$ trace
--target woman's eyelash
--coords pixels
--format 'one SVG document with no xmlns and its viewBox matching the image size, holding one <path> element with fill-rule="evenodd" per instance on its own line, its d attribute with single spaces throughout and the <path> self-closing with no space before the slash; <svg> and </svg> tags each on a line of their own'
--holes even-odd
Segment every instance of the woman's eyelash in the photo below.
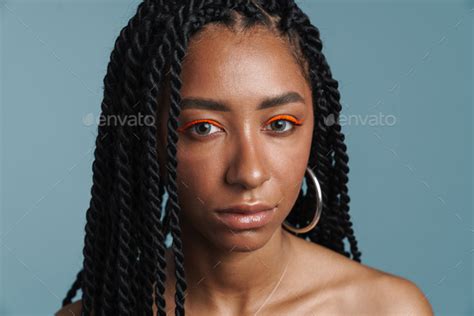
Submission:
<svg viewBox="0 0 474 316">
<path fill-rule="evenodd" d="M 280 134 L 284 134 L 287 132 L 294 130 L 294 126 L 302 125 L 303 119 L 299 120 L 294 117 L 290 115 L 279 115 L 274 117 L 265 123 L 265 126 L 279 121 L 290 122 L 293 126 L 292 130 L 281 132 L 275 131 L 275 133 Z M 201 124 L 206 123 L 212 126 L 219 127 L 217 128 L 225 129 L 222 125 L 212 120 L 204 119 L 192 121 L 178 128 L 178 132 L 184 132 L 189 129 L 197 127 Z M 200 137 L 207 137 L 210 135 L 198 135 Z"/>
<path fill-rule="evenodd" d="M 189 129 L 199 125 L 203 123 L 207 123 L 213 126 L 216 126 L 220 128 L 224 129 L 224 127 L 218 123 L 212 120 L 202 119 L 203 120 L 198 120 L 192 121 L 177 129 L 178 132 L 184 132 Z"/>
<path fill-rule="evenodd" d="M 290 131 L 294 130 L 294 126 L 297 126 L 302 125 L 303 120 L 299 120 L 289 115 L 278 115 L 267 122 L 266 125 L 272 124 L 272 123 L 280 121 L 289 122 L 293 124 L 293 128 Z M 286 131 L 282 133 L 280 132 L 275 132 L 282 134 L 286 132 Z"/>
</svg>

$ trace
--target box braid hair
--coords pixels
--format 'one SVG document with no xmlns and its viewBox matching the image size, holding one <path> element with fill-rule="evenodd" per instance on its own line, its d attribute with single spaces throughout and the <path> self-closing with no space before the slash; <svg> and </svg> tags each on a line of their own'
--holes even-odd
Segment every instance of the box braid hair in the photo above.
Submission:
<svg viewBox="0 0 474 316">
<path fill-rule="evenodd" d="M 156 124 L 130 125 L 99 124 L 95 146 L 90 206 L 87 210 L 83 254 L 83 266 L 63 301 L 62 306 L 69 305 L 79 289 L 83 290 L 81 315 L 122 315 L 152 315 L 154 303 L 159 315 L 166 315 L 166 303 L 164 298 L 166 277 L 165 236 L 171 232 L 176 276 L 175 315 L 184 315 L 185 281 L 183 252 L 178 215 L 180 211 L 176 185 L 178 126 L 180 110 L 181 67 L 190 38 L 210 22 L 234 29 L 247 30 L 256 25 L 266 26 L 277 35 L 287 39 L 308 83 L 312 88 L 315 125 L 308 164 L 315 172 L 321 187 L 324 204 L 320 220 L 315 229 L 297 236 L 324 246 L 359 262 L 361 257 L 353 231 L 349 213 L 348 178 L 348 159 L 344 137 L 338 122 L 341 109 L 338 82 L 334 79 L 322 50 L 322 44 L 319 31 L 293 0 L 145 0 L 139 4 L 136 13 L 121 31 L 112 50 L 104 81 L 104 93 L 101 109 L 103 117 L 132 115 L 156 118 L 160 100 L 160 92 L 165 82 L 170 84 L 170 104 L 166 152 L 168 157 L 166 179 L 161 179 L 157 153 L 157 128 Z M 307 193 L 300 192 L 287 220 L 297 227 L 307 226 L 313 214 L 304 210 L 313 210 L 315 203 L 314 187 L 309 182 Z M 164 211 L 161 206 L 165 190 L 169 197 Z M 348 240 L 350 251 L 345 251 L 344 238 Z M 333 124 L 326 124 L 324 118 L 334 118 Z"/>
</svg>

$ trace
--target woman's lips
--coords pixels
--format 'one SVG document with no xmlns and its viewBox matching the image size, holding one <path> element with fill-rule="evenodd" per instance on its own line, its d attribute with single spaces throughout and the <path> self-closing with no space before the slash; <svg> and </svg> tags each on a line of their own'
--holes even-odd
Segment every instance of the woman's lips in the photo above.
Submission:
<svg viewBox="0 0 474 316">
<path fill-rule="evenodd" d="M 219 220 L 224 224 L 231 229 L 236 230 L 240 230 L 253 229 L 261 227 L 265 225 L 271 221 L 275 213 L 276 207 L 268 210 L 244 214 L 246 213 L 228 212 L 217 212 L 216 214 Z"/>
</svg>

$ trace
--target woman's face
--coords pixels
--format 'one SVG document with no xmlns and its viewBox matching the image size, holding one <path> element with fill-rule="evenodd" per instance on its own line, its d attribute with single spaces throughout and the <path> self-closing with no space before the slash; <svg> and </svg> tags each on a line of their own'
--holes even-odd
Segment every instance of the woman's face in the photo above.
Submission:
<svg viewBox="0 0 474 316">
<path fill-rule="evenodd" d="M 180 216 L 184 233 L 198 234 L 217 248 L 246 251 L 257 249 L 264 245 L 280 227 L 296 201 L 308 163 L 314 122 L 311 89 L 304 78 L 286 43 L 265 30 L 248 32 L 252 35 L 238 35 L 218 26 L 209 26 L 198 38 L 191 41 L 182 69 L 182 110 L 179 118 L 178 165 L 178 194 L 182 212 Z M 217 215 L 217 210 L 238 204 L 251 203 L 262 202 L 276 207 L 269 222 L 259 228 L 245 229 L 231 227 Z M 166 124 L 168 117 L 169 104 L 164 104 L 161 110 L 160 134 L 161 144 L 166 144 Z M 166 160 L 164 145 L 159 147 L 161 167 Z M 278 102 L 263 102 L 288 94 Z"/>
</svg>

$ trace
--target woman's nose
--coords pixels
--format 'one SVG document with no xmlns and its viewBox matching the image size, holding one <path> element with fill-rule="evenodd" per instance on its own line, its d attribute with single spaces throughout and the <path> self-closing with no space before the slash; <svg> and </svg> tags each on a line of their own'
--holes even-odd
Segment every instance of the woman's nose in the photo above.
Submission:
<svg viewBox="0 0 474 316">
<path fill-rule="evenodd" d="M 226 174 L 226 181 L 230 184 L 238 184 L 247 189 L 252 189 L 260 186 L 269 179 L 269 176 L 264 151 L 264 147 L 259 144 L 257 137 L 248 135 L 243 138 L 232 148 L 233 152 L 229 167 Z"/>
</svg>

